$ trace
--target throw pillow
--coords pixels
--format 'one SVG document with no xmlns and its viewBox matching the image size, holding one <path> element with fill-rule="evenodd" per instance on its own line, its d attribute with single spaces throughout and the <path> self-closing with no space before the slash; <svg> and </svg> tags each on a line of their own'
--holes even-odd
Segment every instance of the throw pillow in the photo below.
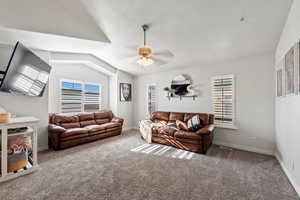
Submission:
<svg viewBox="0 0 300 200">
<path fill-rule="evenodd" d="M 189 131 L 188 130 L 188 128 L 186 123 L 179 120 L 176 120 L 176 125 L 179 130 Z"/>
<path fill-rule="evenodd" d="M 198 115 L 193 116 L 191 119 L 189 119 L 187 123 L 188 129 L 190 131 L 195 132 L 199 129 L 203 127 L 202 123 Z"/>
</svg>

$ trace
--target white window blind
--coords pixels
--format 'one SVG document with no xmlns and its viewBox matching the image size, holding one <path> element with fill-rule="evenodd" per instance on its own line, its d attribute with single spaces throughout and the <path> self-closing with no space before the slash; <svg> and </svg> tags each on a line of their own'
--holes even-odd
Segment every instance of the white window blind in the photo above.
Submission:
<svg viewBox="0 0 300 200">
<path fill-rule="evenodd" d="M 147 110 L 149 115 L 153 112 L 157 111 L 156 110 L 156 85 L 148 85 L 147 88 L 147 102 L 148 100 L 147 106 Z"/>
<path fill-rule="evenodd" d="M 212 88 L 213 106 L 213 110 L 215 117 L 215 124 L 220 127 L 229 128 L 233 128 L 235 127 L 234 120 L 235 122 L 234 103 L 234 76 L 232 75 L 224 75 L 222 76 L 213 77 L 212 80 Z"/>
<path fill-rule="evenodd" d="M 82 110 L 82 83 L 71 81 L 61 81 L 61 112 L 65 113 L 72 112 L 81 112 Z"/>
<path fill-rule="evenodd" d="M 100 110 L 101 108 L 101 89 L 100 85 L 90 84 L 85 84 L 84 95 L 84 111 L 90 112 Z"/>
<path fill-rule="evenodd" d="M 89 112 L 96 111 L 101 109 L 101 85 L 97 84 L 83 83 L 83 82 L 68 80 L 62 80 L 61 83 L 61 107 L 60 112 L 64 113 L 75 112 L 83 112 L 81 111 Z"/>
</svg>

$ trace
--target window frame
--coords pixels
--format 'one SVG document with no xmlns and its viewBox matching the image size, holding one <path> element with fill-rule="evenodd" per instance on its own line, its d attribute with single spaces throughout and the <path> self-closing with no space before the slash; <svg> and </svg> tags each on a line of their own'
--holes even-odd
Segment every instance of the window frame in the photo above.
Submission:
<svg viewBox="0 0 300 200">
<path fill-rule="evenodd" d="M 221 75 L 215 76 L 211 78 L 211 82 L 212 106 L 212 110 L 214 115 L 215 115 L 214 100 L 214 84 L 215 80 L 220 79 L 232 79 L 232 124 L 220 123 L 216 123 L 216 120 L 214 123 L 215 126 L 220 128 L 233 129 L 238 129 L 236 125 L 236 91 L 235 93 L 236 87 L 235 89 L 236 85 L 235 75 L 233 74 L 229 74 L 225 75 Z"/>
<path fill-rule="evenodd" d="M 156 89 L 155 95 L 156 99 L 155 103 L 155 107 L 156 109 L 154 110 L 157 110 L 157 97 L 158 99 L 157 90 L 157 84 L 155 83 L 150 83 L 146 85 L 146 103 L 147 101 L 146 106 L 146 115 L 150 117 L 151 116 L 151 112 L 150 114 L 148 108 L 149 101 L 148 103 L 149 97 L 149 95 L 148 90 L 150 86 L 155 86 L 155 91 Z"/>
<path fill-rule="evenodd" d="M 82 85 L 81 100 L 81 111 L 79 112 L 87 112 L 84 109 L 84 105 L 85 105 L 84 101 L 85 95 L 85 84 L 96 85 L 98 85 L 100 90 L 99 107 L 101 110 L 103 106 L 102 105 L 103 100 L 102 97 L 102 85 L 99 83 L 91 82 L 87 82 L 79 80 L 74 79 L 70 79 L 62 78 L 64 79 L 60 79 L 59 84 L 59 99 L 58 97 L 59 105 L 59 112 L 62 113 L 62 82 L 69 82 L 80 83 Z"/>
</svg>

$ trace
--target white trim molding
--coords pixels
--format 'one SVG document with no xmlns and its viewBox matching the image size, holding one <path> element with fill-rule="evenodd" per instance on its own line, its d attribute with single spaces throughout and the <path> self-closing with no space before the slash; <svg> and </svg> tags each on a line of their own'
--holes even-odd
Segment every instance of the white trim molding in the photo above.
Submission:
<svg viewBox="0 0 300 200">
<path fill-rule="evenodd" d="M 300 198 L 300 186 L 297 184 L 292 175 L 289 171 L 287 167 L 285 165 L 283 161 L 281 160 L 279 155 L 277 151 L 273 153 L 275 154 L 274 155 L 280 164 L 281 167 L 288 178 L 291 184 L 294 188 Z"/>
<path fill-rule="evenodd" d="M 236 149 L 248 151 L 258 153 L 268 155 L 272 155 L 273 157 L 274 153 L 274 150 L 268 149 L 270 150 L 266 149 L 262 149 L 255 147 L 244 145 L 228 143 L 220 141 L 215 140 L 214 139 L 213 144 L 218 145 L 229 147 Z"/>
</svg>

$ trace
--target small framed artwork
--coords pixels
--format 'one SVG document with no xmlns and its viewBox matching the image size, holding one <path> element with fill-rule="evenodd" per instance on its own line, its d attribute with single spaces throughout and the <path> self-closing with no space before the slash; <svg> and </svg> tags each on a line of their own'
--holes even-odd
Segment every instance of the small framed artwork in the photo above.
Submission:
<svg viewBox="0 0 300 200">
<path fill-rule="evenodd" d="M 276 76 L 277 76 L 276 80 L 277 86 L 277 97 L 282 97 L 283 95 L 283 69 L 281 68 L 282 69 L 278 69 L 276 72 Z"/>
<path fill-rule="evenodd" d="M 295 93 L 295 58 L 295 52 L 294 45 L 288 52 L 285 56 L 285 87 L 286 95 L 290 95 Z"/>
<path fill-rule="evenodd" d="M 130 102 L 132 97 L 132 87 L 130 83 L 120 83 L 120 101 L 125 102 Z"/>
</svg>

